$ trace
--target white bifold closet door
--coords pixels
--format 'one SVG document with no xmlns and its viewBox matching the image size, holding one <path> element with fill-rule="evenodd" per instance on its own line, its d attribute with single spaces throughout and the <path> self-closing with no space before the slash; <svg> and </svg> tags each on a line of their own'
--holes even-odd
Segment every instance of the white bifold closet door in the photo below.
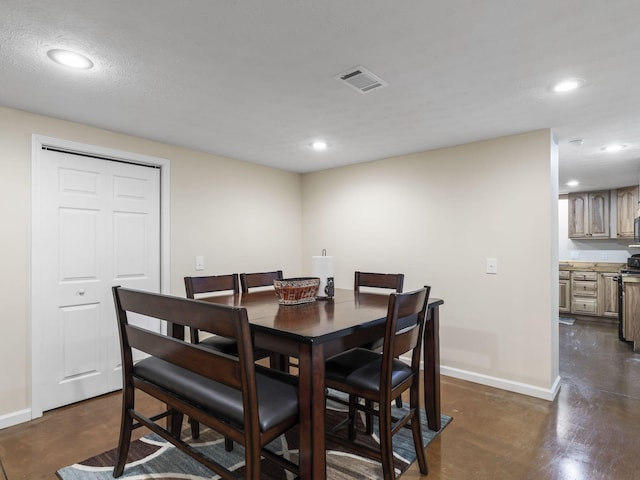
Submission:
<svg viewBox="0 0 640 480">
<path fill-rule="evenodd" d="M 42 219 L 40 245 L 41 253 L 40 278 L 32 280 L 41 282 L 38 289 L 42 294 L 42 302 L 39 306 L 40 318 L 34 318 L 33 327 L 39 329 L 46 372 L 41 376 L 46 394 L 42 401 L 43 411 L 121 389 L 121 361 L 115 312 L 111 289 L 114 285 L 156 292 L 160 292 L 160 172 L 157 168 L 50 150 L 45 150 L 40 161 L 41 199 L 40 211 Z M 140 317 L 136 322 L 156 331 L 160 330 L 159 321 Z"/>
</svg>

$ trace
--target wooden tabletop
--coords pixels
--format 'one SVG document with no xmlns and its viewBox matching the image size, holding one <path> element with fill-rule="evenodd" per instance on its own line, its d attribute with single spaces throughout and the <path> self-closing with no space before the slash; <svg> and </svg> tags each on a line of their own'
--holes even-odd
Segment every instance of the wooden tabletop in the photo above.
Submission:
<svg viewBox="0 0 640 480">
<path fill-rule="evenodd" d="M 333 300 L 322 300 L 296 305 L 286 305 L 278 303 L 274 290 L 256 291 L 243 294 L 214 296 L 201 299 L 217 303 L 245 307 L 251 324 L 254 331 L 277 331 L 279 335 L 293 339 L 299 342 L 328 342 L 338 337 L 351 335 L 356 329 L 363 330 L 379 322 L 387 316 L 388 294 L 356 292 L 345 289 L 336 289 Z M 432 307 L 444 303 L 439 299 L 430 299 L 428 306 Z"/>
</svg>

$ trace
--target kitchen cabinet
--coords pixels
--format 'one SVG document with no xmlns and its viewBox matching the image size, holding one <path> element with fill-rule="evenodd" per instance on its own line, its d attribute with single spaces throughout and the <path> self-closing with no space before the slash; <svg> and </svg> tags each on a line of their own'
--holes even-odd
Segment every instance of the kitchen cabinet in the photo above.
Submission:
<svg viewBox="0 0 640 480">
<path fill-rule="evenodd" d="M 617 237 L 634 239 L 634 219 L 637 213 L 639 196 L 639 190 L 638 186 L 633 186 L 617 189 L 616 195 L 617 217 Z"/>
<path fill-rule="evenodd" d="M 570 275 L 570 271 L 566 270 L 559 270 L 559 309 L 560 313 L 569 313 L 571 310 L 571 298 Z"/>
<path fill-rule="evenodd" d="M 609 191 L 599 191 L 595 192 L 580 192 L 572 193 L 568 194 L 569 204 L 568 219 L 569 217 L 568 234 L 569 238 L 578 239 L 601 239 L 610 237 L 609 222 Z"/>
<path fill-rule="evenodd" d="M 622 332 L 625 340 L 633 342 L 634 351 L 640 352 L 640 277 L 632 276 L 623 282 L 624 307 Z"/>
<path fill-rule="evenodd" d="M 571 315 L 586 320 L 612 321 L 617 323 L 618 315 L 618 286 L 616 278 L 620 270 L 625 264 L 621 263 L 609 262 L 594 263 L 590 262 L 559 262 L 559 312 L 561 316 Z M 638 322 L 638 332 L 640 336 L 640 322 Z"/>
<path fill-rule="evenodd" d="M 598 279 L 598 315 L 602 317 L 609 317 L 617 319 L 618 313 L 618 294 L 617 273 L 600 273 Z"/>
<path fill-rule="evenodd" d="M 597 298 L 598 294 L 597 283 L 597 273 L 590 271 L 574 271 L 571 275 L 571 312 L 576 314 L 597 315 Z"/>
</svg>

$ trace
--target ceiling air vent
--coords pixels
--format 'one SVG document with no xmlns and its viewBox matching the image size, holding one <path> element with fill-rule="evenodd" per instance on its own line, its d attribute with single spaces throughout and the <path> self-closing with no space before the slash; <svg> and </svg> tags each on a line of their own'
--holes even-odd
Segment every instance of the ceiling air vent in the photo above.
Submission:
<svg viewBox="0 0 640 480">
<path fill-rule="evenodd" d="M 363 94 L 370 92 L 379 88 L 387 86 L 389 84 L 361 66 L 358 66 L 350 69 L 335 76 L 334 78 L 344 83 Z"/>
</svg>

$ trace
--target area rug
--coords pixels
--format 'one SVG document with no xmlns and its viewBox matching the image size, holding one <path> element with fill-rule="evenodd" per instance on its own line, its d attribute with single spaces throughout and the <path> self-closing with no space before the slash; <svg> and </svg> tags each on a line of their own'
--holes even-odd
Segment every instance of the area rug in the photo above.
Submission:
<svg viewBox="0 0 640 480">
<path fill-rule="evenodd" d="M 211 480 L 221 478 L 191 458 L 157 435 L 151 434 L 131 443 L 127 464 L 121 478 L 132 480 L 158 479 L 171 480 L 181 479 L 198 480 Z M 381 465 L 376 461 L 364 458 L 349 452 L 347 448 L 330 441 L 327 441 L 327 477 L 335 480 L 359 478 L 375 479 L 382 478 Z M 114 449 L 73 465 L 60 469 L 56 474 L 60 480 L 113 480 L 112 474 L 116 453 Z M 240 445 L 235 444 L 232 452 L 225 452 L 223 437 L 210 429 L 203 429 L 198 440 L 189 439 L 189 443 L 241 475 L 244 468 L 244 451 Z M 410 430 L 403 429 L 393 437 L 396 475 L 401 475 L 416 459 Z M 269 444 L 268 448 L 298 463 L 298 430 L 294 429 Z M 273 480 L 288 480 L 294 477 L 291 473 L 276 466 L 271 462 L 262 460 L 262 478 Z M 423 436 L 426 447 L 453 419 L 445 414 L 441 416 L 441 431 L 431 432 L 426 425 L 426 417 L 422 411 Z M 326 421 L 328 429 L 346 417 L 345 413 L 338 403 L 327 407 Z M 358 432 L 358 440 L 373 446 L 378 442 L 377 424 L 371 437 L 362 432 Z M 190 432 L 187 428 L 183 433 L 183 438 L 190 438 Z"/>
</svg>

